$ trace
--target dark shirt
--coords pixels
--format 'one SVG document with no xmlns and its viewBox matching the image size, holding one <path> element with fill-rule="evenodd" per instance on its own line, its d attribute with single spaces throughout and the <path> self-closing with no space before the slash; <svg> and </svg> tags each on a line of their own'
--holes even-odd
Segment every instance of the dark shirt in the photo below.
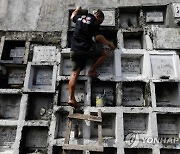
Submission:
<svg viewBox="0 0 180 154">
<path fill-rule="evenodd" d="M 93 42 L 92 37 L 98 35 L 99 33 L 99 25 L 95 25 L 96 18 L 95 17 L 93 14 L 89 14 L 85 16 L 83 15 L 78 15 L 74 16 L 73 21 L 75 23 L 76 23 L 75 31 L 74 31 L 71 44 L 71 50 L 74 51 L 86 51 L 91 49 Z"/>
</svg>

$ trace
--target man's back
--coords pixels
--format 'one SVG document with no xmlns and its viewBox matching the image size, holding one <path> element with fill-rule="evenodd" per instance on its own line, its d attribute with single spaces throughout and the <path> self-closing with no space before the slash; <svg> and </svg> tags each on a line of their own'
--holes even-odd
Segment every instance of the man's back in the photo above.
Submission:
<svg viewBox="0 0 180 154">
<path fill-rule="evenodd" d="M 97 25 L 95 25 L 96 19 L 93 14 L 89 14 L 86 16 L 78 15 L 74 16 L 73 21 L 74 22 L 76 23 L 76 27 L 74 32 L 73 35 L 71 47 L 71 50 L 76 51 L 85 51 L 89 50 L 92 45 L 93 41 L 92 42 L 92 37 L 97 34 L 98 34 L 99 28 L 99 26 Z"/>
</svg>

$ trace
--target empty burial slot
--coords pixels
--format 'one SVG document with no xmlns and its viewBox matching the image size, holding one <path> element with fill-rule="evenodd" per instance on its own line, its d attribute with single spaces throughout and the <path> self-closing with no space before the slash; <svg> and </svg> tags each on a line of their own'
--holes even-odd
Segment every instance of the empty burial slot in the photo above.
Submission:
<svg viewBox="0 0 180 154">
<path fill-rule="evenodd" d="M 119 21 L 120 19 L 119 26 L 121 28 L 127 29 L 131 28 L 135 28 L 139 27 L 139 19 L 138 21 L 139 13 L 139 9 L 134 7 L 127 7 L 123 8 L 120 8 L 119 11 Z"/>
<path fill-rule="evenodd" d="M 25 76 L 25 74 L 26 68 L 22 66 L 23 67 L 19 66 L 13 66 L 9 65 L 7 66 L 0 66 L 0 88 L 8 88 L 6 89 L 13 88 L 18 89 L 23 87 Z"/>
<path fill-rule="evenodd" d="M 122 87 L 122 102 L 123 106 L 132 106 L 136 107 L 145 106 L 149 105 L 147 103 L 148 100 L 145 100 L 145 98 L 149 95 L 144 92 L 146 92 L 145 87 L 146 83 L 142 82 L 123 82 Z"/>
<path fill-rule="evenodd" d="M 20 154 L 30 153 L 37 152 L 47 153 L 47 143 L 48 131 L 48 127 L 40 127 L 28 126 L 30 127 L 25 126 L 23 129 L 22 133 L 22 137 L 20 145 Z"/>
<path fill-rule="evenodd" d="M 19 116 L 20 104 L 22 95 L 18 94 L 0 94 L 0 119 L 13 119 L 18 120 Z"/>
<path fill-rule="evenodd" d="M 179 115 L 173 114 L 168 114 L 162 115 L 164 114 L 158 114 L 157 117 L 158 133 L 159 137 L 174 138 L 172 137 L 177 138 L 178 138 L 179 134 Z M 164 143 L 165 145 L 165 142 L 161 142 Z"/>
<path fill-rule="evenodd" d="M 0 126 L 0 153 L 2 149 L 3 152 L 6 152 L 5 151 L 5 149 L 9 152 L 9 150 L 10 150 L 12 149 L 13 151 L 13 144 L 14 144 L 16 136 L 17 127 L 13 126 Z M 3 148 L 4 150 L 4 151 L 3 151 Z"/>
<path fill-rule="evenodd" d="M 71 48 L 71 43 L 73 35 L 73 32 L 75 31 L 68 31 L 67 34 L 67 47 L 70 48 Z"/>
<path fill-rule="evenodd" d="M 116 86 L 114 82 L 94 82 L 93 81 L 92 86 L 91 90 L 92 88 L 91 102 L 91 106 L 103 107 L 104 106 L 115 106 L 116 104 L 116 97 L 115 86 Z"/>
<path fill-rule="evenodd" d="M 29 94 L 28 97 L 28 105 L 27 109 L 26 120 L 49 120 L 51 119 L 53 103 L 53 96 L 54 95 L 50 94 L 34 93 L 33 94 Z"/>
<path fill-rule="evenodd" d="M 160 154 L 180 154 L 180 150 L 178 149 L 160 149 Z"/>
<path fill-rule="evenodd" d="M 178 107 L 180 106 L 179 101 L 180 101 L 179 98 L 179 92 L 178 83 L 172 82 L 158 82 L 160 83 L 155 83 L 155 89 L 156 99 L 156 103 L 157 107 Z"/>
<path fill-rule="evenodd" d="M 142 49 L 143 47 L 143 45 L 142 32 L 124 32 L 123 34 L 124 44 L 124 48 L 127 49 Z"/>
<path fill-rule="evenodd" d="M 63 150 L 61 146 L 54 146 L 53 149 L 53 153 L 51 154 L 63 154 Z M 83 154 L 83 151 L 77 150 L 72 150 L 67 153 L 69 154 Z"/>
<path fill-rule="evenodd" d="M 68 86 L 68 82 L 61 82 L 59 86 L 58 104 L 59 105 L 61 106 L 68 105 L 67 103 L 69 98 Z M 76 86 L 75 89 L 75 97 L 76 101 L 82 105 L 84 104 L 85 99 L 86 95 L 85 84 L 83 81 L 78 81 Z"/>
<path fill-rule="evenodd" d="M 134 113 L 130 114 L 132 113 L 126 113 L 122 116 L 124 116 L 124 134 L 126 135 L 130 133 L 138 133 L 143 134 L 147 133 L 148 125 L 148 114 L 142 113 L 138 114 Z"/>
<path fill-rule="evenodd" d="M 126 148 L 124 149 L 125 153 L 126 154 L 152 154 L 152 150 L 151 149 L 141 148 L 142 149 L 138 148 Z"/>
<path fill-rule="evenodd" d="M 154 6 L 152 7 L 144 7 L 143 10 L 145 17 L 146 24 L 151 25 L 156 24 L 161 25 L 165 23 L 166 11 L 166 6 Z"/>
<path fill-rule="evenodd" d="M 67 127 L 68 118 L 68 114 L 70 113 L 63 111 L 62 111 L 58 113 L 57 116 L 57 120 L 55 133 L 55 137 L 56 139 L 61 138 L 65 138 L 66 134 L 66 130 L 68 126 Z M 75 119 L 72 122 L 72 127 L 70 135 L 70 142 L 74 139 L 82 138 L 83 136 L 82 126 L 83 120 Z M 80 144 L 82 144 L 81 141 L 80 142 L 79 140 Z"/>
<path fill-rule="evenodd" d="M 111 147 L 104 147 L 104 151 L 102 152 L 97 152 L 91 151 L 90 154 L 117 154 L 117 148 Z"/>
<path fill-rule="evenodd" d="M 15 63 L 22 63 L 23 61 L 23 59 L 25 51 L 25 41 L 17 41 L 9 40 L 5 40 L 4 46 L 3 48 L 1 60 L 11 60 Z"/>
<path fill-rule="evenodd" d="M 102 137 L 108 138 L 110 139 L 114 139 L 116 138 L 115 133 L 115 129 L 116 125 L 115 122 L 116 114 L 110 113 L 103 113 L 102 116 Z M 92 140 L 94 138 L 98 138 L 98 123 L 96 122 L 91 121 L 91 136 Z M 97 113 L 91 113 L 91 115 L 93 115 L 97 116 Z"/>
<path fill-rule="evenodd" d="M 143 56 L 141 55 L 136 55 L 132 54 L 134 55 L 122 55 L 121 60 L 121 64 L 122 74 L 125 75 L 141 75 L 143 72 Z"/>
<path fill-rule="evenodd" d="M 28 88 L 31 89 L 45 89 L 50 90 L 52 86 L 53 70 L 53 66 L 39 66 L 31 65 L 31 68 L 29 76 L 29 83 Z"/>
</svg>

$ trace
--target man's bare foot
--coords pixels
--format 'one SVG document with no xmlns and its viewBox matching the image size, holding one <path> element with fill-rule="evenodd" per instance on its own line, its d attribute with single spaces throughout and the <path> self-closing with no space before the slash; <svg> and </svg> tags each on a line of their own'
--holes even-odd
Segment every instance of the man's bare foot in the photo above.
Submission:
<svg viewBox="0 0 180 154">
<path fill-rule="evenodd" d="M 89 71 L 88 74 L 88 76 L 93 78 L 97 78 L 100 74 L 95 71 Z"/>
<path fill-rule="evenodd" d="M 80 104 L 75 101 L 68 101 L 68 105 L 72 107 L 80 109 L 79 108 L 82 106 Z"/>
</svg>

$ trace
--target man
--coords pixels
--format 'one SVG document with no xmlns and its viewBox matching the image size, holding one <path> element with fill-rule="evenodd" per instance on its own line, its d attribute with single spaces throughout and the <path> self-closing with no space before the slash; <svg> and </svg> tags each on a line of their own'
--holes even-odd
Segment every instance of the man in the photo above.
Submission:
<svg viewBox="0 0 180 154">
<path fill-rule="evenodd" d="M 99 34 L 99 28 L 104 19 L 104 15 L 102 11 L 100 10 L 96 10 L 98 11 L 93 14 L 89 14 L 85 16 L 82 16 L 82 11 L 81 7 L 77 7 L 70 17 L 73 22 L 76 23 L 75 31 L 74 31 L 72 39 L 70 56 L 72 63 L 73 67 L 68 86 L 69 94 L 69 99 L 68 104 L 73 107 L 78 108 L 81 106 L 77 103 L 74 95 L 76 82 L 81 70 L 83 70 L 86 64 L 86 61 L 90 58 L 95 59 L 95 63 L 92 66 L 88 72 L 88 76 L 94 78 L 98 77 L 98 73 L 96 72 L 96 68 L 100 66 L 108 55 L 108 51 L 106 51 L 96 45 L 92 39 L 94 37 L 95 41 L 105 45 L 107 45 L 112 49 L 114 50 L 116 48 L 114 44 L 106 39 L 105 38 L 105 37 Z"/>
</svg>

